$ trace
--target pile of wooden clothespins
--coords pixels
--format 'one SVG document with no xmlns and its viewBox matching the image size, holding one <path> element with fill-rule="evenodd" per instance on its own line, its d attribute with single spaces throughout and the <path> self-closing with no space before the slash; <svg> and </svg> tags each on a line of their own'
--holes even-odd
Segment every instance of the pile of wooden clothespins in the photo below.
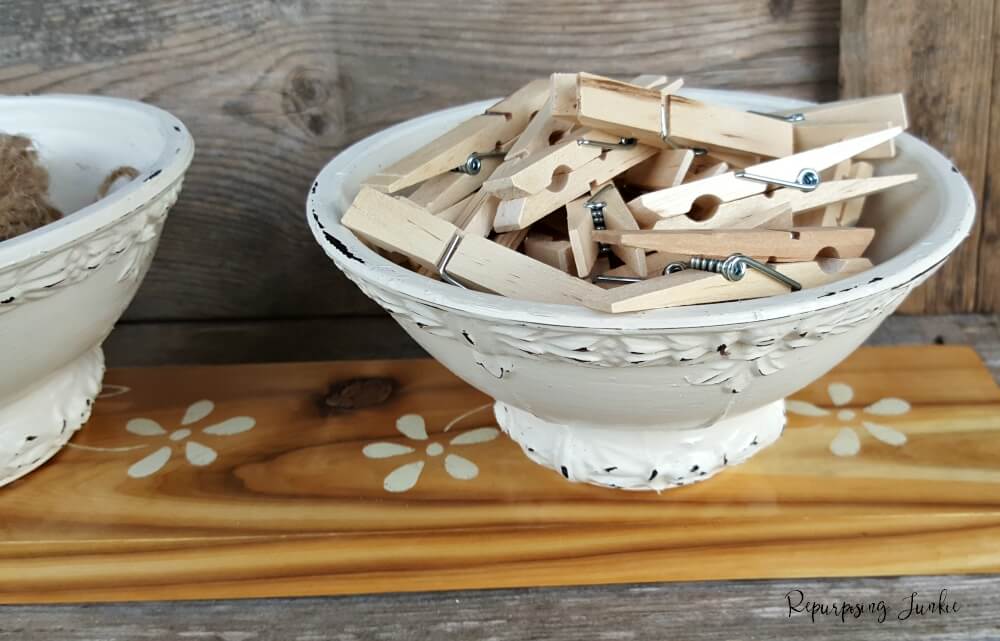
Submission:
<svg viewBox="0 0 1000 641">
<path fill-rule="evenodd" d="M 668 82 L 665 77 L 641 76 L 628 83 L 584 73 L 558 73 L 528 85 L 367 180 L 342 222 L 361 238 L 425 274 L 458 286 L 534 301 L 576 304 L 611 313 L 762 297 L 832 282 L 872 267 L 863 256 L 876 230 L 856 227 L 866 195 L 916 180 L 915 174 L 874 177 L 870 161 L 895 155 L 894 138 L 908 125 L 903 98 L 897 94 L 765 114 L 696 101 L 676 94 L 683 81 Z"/>
</svg>

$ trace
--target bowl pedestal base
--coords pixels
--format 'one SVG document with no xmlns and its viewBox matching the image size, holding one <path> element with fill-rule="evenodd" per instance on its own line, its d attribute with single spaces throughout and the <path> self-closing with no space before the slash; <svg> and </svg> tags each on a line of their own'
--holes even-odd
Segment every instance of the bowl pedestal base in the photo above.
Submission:
<svg viewBox="0 0 1000 641">
<path fill-rule="evenodd" d="M 499 426 L 516 442 L 533 461 L 558 472 L 571 481 L 629 490 L 660 490 L 689 484 L 709 478 L 729 465 L 740 463 L 778 439 L 785 425 L 785 402 L 781 400 L 740 415 L 730 417 L 704 428 L 680 430 L 666 428 L 655 430 L 580 424 L 567 425 L 549 422 L 526 411 L 498 401 L 493 406 Z"/>
<path fill-rule="evenodd" d="M 87 351 L 37 384 L 27 393 L 11 402 L 0 404 L 0 487 L 30 472 L 44 463 L 57 453 L 89 418 L 94 400 L 100 391 L 104 372 L 104 359 L 102 349 L 98 346 Z"/>
</svg>

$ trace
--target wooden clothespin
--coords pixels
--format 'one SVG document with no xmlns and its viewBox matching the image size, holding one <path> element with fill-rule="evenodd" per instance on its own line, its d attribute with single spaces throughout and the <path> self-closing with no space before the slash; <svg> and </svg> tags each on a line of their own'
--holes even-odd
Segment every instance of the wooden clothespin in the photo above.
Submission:
<svg viewBox="0 0 1000 641">
<path fill-rule="evenodd" d="M 538 192 L 524 197 L 501 201 L 494 225 L 498 233 L 526 227 L 591 190 L 596 185 L 602 184 L 656 153 L 656 149 L 645 145 L 626 145 L 610 147 L 585 164 L 567 173 L 561 173 L 556 166 L 554 174 L 550 174 L 550 184 Z"/>
<path fill-rule="evenodd" d="M 872 97 L 839 101 L 775 112 L 773 116 L 782 116 L 793 120 L 795 127 L 795 150 L 799 152 L 883 129 L 887 126 L 898 126 L 905 130 L 908 126 L 908 116 L 903 95 L 899 93 Z M 859 154 L 857 159 L 877 159 L 895 157 L 895 142 L 890 140 Z"/>
<path fill-rule="evenodd" d="M 839 215 L 842 210 L 842 200 L 823 207 L 803 212 L 799 218 L 799 224 L 803 226 L 836 226 Z M 832 170 L 828 169 L 830 179 L 835 182 L 850 178 L 852 159 L 847 159 L 836 165 Z"/>
<path fill-rule="evenodd" d="M 388 193 L 394 193 L 465 164 L 472 154 L 495 153 L 519 134 L 526 127 L 532 114 L 540 109 L 548 96 L 549 79 L 540 79 L 531 82 L 491 107 L 483 114 L 466 121 L 438 138 L 368 179 L 364 184 Z"/>
<path fill-rule="evenodd" d="M 599 242 L 595 238 L 596 231 L 601 228 L 625 232 L 638 231 L 639 227 L 619 192 L 611 181 L 593 189 L 591 193 L 566 205 L 569 240 L 576 273 L 581 277 L 586 277 L 593 271 L 595 263 L 602 252 Z M 637 275 L 643 277 L 647 275 L 645 250 L 620 245 L 609 249 L 619 258 Z"/>
<path fill-rule="evenodd" d="M 584 128 L 574 132 L 569 138 L 559 140 L 554 144 L 522 158 L 502 164 L 483 185 L 483 189 L 505 200 L 528 198 L 560 185 L 565 177 L 608 154 L 611 150 L 620 151 L 631 149 L 632 153 L 625 155 L 628 159 L 622 171 L 642 160 L 631 160 L 637 154 L 645 154 L 645 158 L 657 152 L 653 148 L 638 145 L 626 146 L 619 137 L 602 132 L 589 131 Z M 584 140 L 587 144 L 580 144 L 579 140 Z M 624 155 L 616 153 L 616 158 Z M 593 167 L 588 170 L 593 173 Z"/>
<path fill-rule="evenodd" d="M 500 172 L 499 176 L 508 175 L 515 162 L 523 159 L 532 154 L 545 149 L 567 135 L 573 128 L 575 124 L 557 120 L 552 117 L 552 93 L 551 86 L 560 82 L 565 82 L 567 74 L 551 74 L 549 95 L 541 109 L 532 118 L 524 130 L 515 140 L 504 158 L 504 163 L 509 165 L 504 170 Z"/>
<path fill-rule="evenodd" d="M 788 293 L 788 287 L 766 275 L 749 270 L 740 281 L 728 281 L 723 275 L 697 270 L 687 269 L 682 271 L 606 290 L 599 297 L 589 299 L 594 309 L 614 313 L 629 312 L 668 307 L 756 298 L 765 296 Z M 771 266 L 780 273 L 797 281 L 803 288 L 814 287 L 845 278 L 871 268 L 871 262 L 865 258 L 838 259 L 826 258 L 816 261 L 778 264 Z"/>
<path fill-rule="evenodd" d="M 555 73 L 550 76 L 550 94 L 544 105 L 531 120 L 525 129 L 517 138 L 504 158 L 505 163 L 520 160 L 534 153 L 547 148 L 568 135 L 575 125 L 552 117 L 552 87 L 564 83 L 575 83 L 575 74 L 565 74 Z M 631 82 L 637 85 L 652 88 L 668 84 L 667 76 L 646 74 L 635 77 Z M 499 175 L 508 175 L 510 171 L 506 170 Z"/>
<path fill-rule="evenodd" d="M 851 258 L 860 257 L 873 239 L 876 230 L 869 228 L 798 227 L 786 230 L 757 229 L 690 231 L 662 231 L 658 230 L 626 231 L 594 231 L 593 236 L 596 240 L 616 246 L 622 246 L 687 255 L 719 258 L 738 253 L 766 262 L 797 262 L 813 260 L 820 257 L 839 258 Z"/>
<path fill-rule="evenodd" d="M 481 190 L 473 195 L 467 205 L 453 223 L 467 235 L 487 237 L 493 229 L 494 221 L 498 211 L 499 199 L 487 192 Z"/>
<path fill-rule="evenodd" d="M 775 111 L 772 116 L 794 117 L 800 113 L 804 118 L 799 123 L 826 124 L 872 122 L 890 122 L 903 129 L 908 129 L 909 122 L 903 94 L 897 93 L 878 96 L 850 99 Z"/>
<path fill-rule="evenodd" d="M 736 222 L 745 226 L 731 227 L 736 228 L 786 229 L 794 227 L 792 209 L 788 203 L 778 203 L 772 207 L 760 209 L 752 215 Z M 686 262 L 690 256 L 666 251 L 657 251 L 645 255 L 648 274 L 655 275 L 662 275 L 664 268 L 671 263 Z M 612 276 L 639 277 L 626 264 L 616 268 L 599 272 Z M 669 221 L 682 220 L 680 218 L 665 219 Z M 686 217 L 682 219 L 697 224 Z"/>
<path fill-rule="evenodd" d="M 825 182 L 812 191 L 783 188 L 764 194 L 721 203 L 706 219 L 695 220 L 688 216 L 674 216 L 665 218 L 643 217 L 636 212 L 636 216 L 640 223 L 652 222 L 654 229 L 670 230 L 731 228 L 736 229 L 754 228 L 763 225 L 770 217 L 768 212 L 777 206 L 788 205 L 794 214 L 861 197 L 917 180 L 916 174 L 904 174 L 860 179 L 836 180 Z M 801 220 L 796 216 L 796 225 L 814 225 L 817 220 L 807 218 Z"/>
<path fill-rule="evenodd" d="M 542 262 L 566 273 L 573 273 L 573 256 L 569 240 L 555 240 L 548 236 L 540 234 L 529 234 L 524 242 L 525 254 L 534 259 Z"/>
<path fill-rule="evenodd" d="M 788 122 L 717 105 L 711 105 L 687 98 L 585 73 L 579 73 L 571 94 L 568 82 L 554 87 L 552 115 L 661 148 L 668 148 L 674 145 L 732 149 L 770 157 L 781 157 L 794 153 L 793 126 Z"/>
<path fill-rule="evenodd" d="M 730 171 L 729 165 L 726 162 L 716 161 L 704 164 L 698 168 L 693 168 L 684 181 L 686 183 L 722 175 Z"/>
<path fill-rule="evenodd" d="M 484 189 L 504 199 L 510 200 L 537 194 L 551 185 L 556 174 L 565 174 L 578 169 L 602 155 L 606 149 L 621 147 L 623 142 L 621 137 L 554 118 L 552 114 L 554 96 L 566 94 L 562 87 L 566 84 L 575 85 L 577 75 L 556 73 L 551 75 L 550 98 L 513 144 L 503 162 L 484 185 Z M 658 85 L 665 82 L 665 76 L 639 76 L 633 81 Z"/>
<path fill-rule="evenodd" d="M 470 204 L 477 196 L 477 194 L 470 194 L 454 204 L 435 214 L 439 217 L 449 222 L 454 223 L 458 220 L 470 205 Z"/>
<path fill-rule="evenodd" d="M 843 202 L 840 205 L 839 211 L 831 212 L 831 216 L 835 224 L 839 226 L 853 226 L 857 224 L 861 216 L 865 201 L 865 196 L 859 196 Z M 874 168 L 872 164 L 865 162 L 858 162 L 852 164 L 849 175 L 850 178 L 862 180 L 871 178 L 874 172 Z"/>
<path fill-rule="evenodd" d="M 477 191 L 499 165 L 502 160 L 499 156 L 488 156 L 479 158 L 479 168 L 476 172 L 452 170 L 429 179 L 420 184 L 408 197 L 409 200 L 435 214 L 439 213 Z"/>
<path fill-rule="evenodd" d="M 799 123 L 795 125 L 795 143 L 797 152 L 813 149 L 844 140 L 880 131 L 896 124 L 888 121 L 879 122 L 851 123 Z M 895 157 L 895 144 L 893 140 L 889 140 L 858 154 L 855 159 L 885 159 Z"/>
<path fill-rule="evenodd" d="M 656 155 L 624 172 L 622 179 L 625 184 L 649 190 L 655 190 L 677 186 L 682 183 L 691 167 L 695 154 L 691 149 L 665 149 L 659 151 Z"/>
<path fill-rule="evenodd" d="M 424 267 L 437 269 L 440 263 L 448 277 L 484 290 L 515 298 L 540 302 L 570 304 L 593 304 L 592 299 L 603 291 L 597 286 L 569 275 L 482 237 L 465 235 L 454 225 L 405 200 L 396 198 L 369 187 L 364 187 L 341 220 L 342 224 L 372 244 L 407 256 Z"/>
<path fill-rule="evenodd" d="M 734 170 L 744 169 L 759 164 L 765 160 L 760 155 L 744 153 L 732 150 L 720 149 L 712 149 L 701 158 L 695 160 L 702 160 L 705 164 L 724 163 Z"/>
<path fill-rule="evenodd" d="M 801 189 L 809 190 L 816 187 L 801 183 L 803 172 L 812 171 L 814 181 L 818 181 L 818 173 L 898 135 L 902 130 L 898 126 L 882 131 L 762 163 L 737 172 L 732 172 L 666 189 L 650 192 L 629 202 L 630 208 L 642 224 L 654 224 L 658 219 L 687 214 L 699 200 L 707 200 L 716 205 L 759 194 L 780 185 L 797 185 Z"/>
<path fill-rule="evenodd" d="M 506 232 L 501 234 L 497 234 L 493 239 L 496 243 L 509 249 L 516 250 L 520 247 L 526 238 L 530 230 L 526 228 L 527 229 L 518 230 L 511 232 Z"/>
</svg>

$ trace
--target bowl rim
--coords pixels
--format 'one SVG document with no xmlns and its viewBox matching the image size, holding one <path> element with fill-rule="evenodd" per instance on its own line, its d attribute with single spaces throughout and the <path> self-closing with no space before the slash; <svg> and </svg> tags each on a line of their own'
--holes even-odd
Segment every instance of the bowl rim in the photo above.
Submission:
<svg viewBox="0 0 1000 641">
<path fill-rule="evenodd" d="M 193 138 L 185 125 L 177 117 L 158 107 L 135 100 L 113 97 L 56 93 L 52 94 L 5 96 L 0 97 L 0 113 L 13 108 L 52 109 L 65 109 L 71 112 L 83 106 L 105 110 L 110 120 L 125 110 L 152 116 L 158 127 L 163 142 L 152 168 L 112 193 L 51 223 L 0 243 L 0 270 L 52 251 L 115 223 L 159 196 L 181 178 L 192 161 L 195 147 Z"/>
<path fill-rule="evenodd" d="M 538 325 L 563 326 L 596 329 L 635 330 L 681 329 L 730 326 L 801 316 L 826 310 L 903 287 L 933 272 L 969 234 L 975 218 L 975 197 L 965 178 L 943 154 L 910 134 L 901 134 L 899 142 L 918 151 L 950 182 L 940 188 L 952 193 L 945 211 L 921 237 L 897 255 L 861 273 L 829 284 L 766 298 L 611 314 L 580 306 L 517 300 L 494 294 L 459 288 L 418 274 L 387 260 L 363 243 L 338 220 L 349 204 L 339 197 L 341 184 L 353 160 L 365 154 L 371 145 L 400 137 L 442 117 L 472 116 L 495 102 L 488 99 L 437 111 L 395 125 L 360 140 L 333 157 L 319 173 L 306 200 L 306 217 L 315 239 L 339 268 L 352 279 L 371 283 L 431 306 L 499 321 Z M 765 109 L 782 109 L 815 104 L 806 101 L 745 91 L 685 88 L 682 94 L 702 100 L 752 100 Z M 336 204 L 324 210 L 323 201 Z"/>
</svg>

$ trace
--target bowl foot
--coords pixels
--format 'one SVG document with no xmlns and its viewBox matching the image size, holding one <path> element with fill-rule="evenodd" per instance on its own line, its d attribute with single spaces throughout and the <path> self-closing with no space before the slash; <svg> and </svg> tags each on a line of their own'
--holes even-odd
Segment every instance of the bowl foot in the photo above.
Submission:
<svg viewBox="0 0 1000 641">
<path fill-rule="evenodd" d="M 94 400 L 100 391 L 104 370 L 103 352 L 99 346 L 88 351 L 34 386 L 29 392 L 0 407 L 0 487 L 38 468 L 57 453 L 89 418 Z"/>
<path fill-rule="evenodd" d="M 496 401 L 494 409 L 499 426 L 516 442 L 533 461 L 558 472 L 571 481 L 629 490 L 660 490 L 689 484 L 709 478 L 729 465 L 740 463 L 778 439 L 785 425 L 784 401 L 780 400 L 744 414 L 725 419 L 705 428 L 685 430 L 634 430 L 588 425 L 566 425 L 549 422 L 518 408 Z"/>
</svg>

